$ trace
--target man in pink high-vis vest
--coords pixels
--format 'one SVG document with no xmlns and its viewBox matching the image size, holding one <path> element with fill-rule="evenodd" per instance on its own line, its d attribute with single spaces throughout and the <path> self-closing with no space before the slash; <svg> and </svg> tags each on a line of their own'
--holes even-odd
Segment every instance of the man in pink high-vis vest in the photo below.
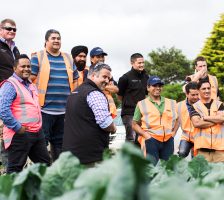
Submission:
<svg viewBox="0 0 224 200">
<path fill-rule="evenodd" d="M 36 162 L 45 163 L 50 166 L 50 158 L 45 143 L 45 139 L 43 134 L 41 130 L 42 126 L 42 121 L 41 112 L 38 100 L 38 93 L 36 87 L 29 81 L 29 77 L 31 73 L 31 65 L 30 60 L 24 53 L 15 61 L 14 68 L 14 74 L 2 83 L 0 91 L 0 117 L 4 123 L 3 134 L 3 139 L 5 148 L 8 154 L 8 158 L 7 173 L 19 172 L 22 171 L 28 156 L 35 164 Z"/>
</svg>

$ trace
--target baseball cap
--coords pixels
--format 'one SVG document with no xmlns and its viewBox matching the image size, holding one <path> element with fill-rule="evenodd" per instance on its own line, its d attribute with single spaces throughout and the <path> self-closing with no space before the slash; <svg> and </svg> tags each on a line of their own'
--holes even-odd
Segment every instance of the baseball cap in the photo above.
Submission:
<svg viewBox="0 0 224 200">
<path fill-rule="evenodd" d="M 104 52 L 102 48 L 98 47 L 93 48 L 90 52 L 90 57 L 96 56 L 99 55 L 103 55 L 107 56 L 107 53 Z"/>
<path fill-rule="evenodd" d="M 164 82 L 162 81 L 161 80 L 158 76 L 150 76 L 147 82 L 147 85 L 156 85 L 157 84 L 164 85 Z"/>
</svg>

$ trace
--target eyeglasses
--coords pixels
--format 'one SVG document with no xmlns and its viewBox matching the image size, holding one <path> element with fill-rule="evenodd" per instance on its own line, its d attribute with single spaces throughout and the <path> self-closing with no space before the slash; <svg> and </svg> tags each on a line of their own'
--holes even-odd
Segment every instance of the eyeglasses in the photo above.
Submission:
<svg viewBox="0 0 224 200">
<path fill-rule="evenodd" d="M 4 29 L 8 31 L 11 31 L 16 32 L 18 30 L 16 28 L 10 27 L 1 27 Z"/>
</svg>

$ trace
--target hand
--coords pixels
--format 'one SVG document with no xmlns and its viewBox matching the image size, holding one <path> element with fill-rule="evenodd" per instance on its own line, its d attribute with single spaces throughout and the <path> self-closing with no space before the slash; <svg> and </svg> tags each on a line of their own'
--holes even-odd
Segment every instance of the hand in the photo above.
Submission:
<svg viewBox="0 0 224 200">
<path fill-rule="evenodd" d="M 144 136 L 145 140 L 152 138 L 151 137 L 151 135 L 147 132 L 145 132 Z"/>
<path fill-rule="evenodd" d="M 16 133 L 20 134 L 24 134 L 26 131 L 26 127 L 22 126 L 18 132 Z"/>
<path fill-rule="evenodd" d="M 111 134 L 115 134 L 117 130 L 116 126 L 114 124 L 113 131 L 112 129 Z"/>
</svg>

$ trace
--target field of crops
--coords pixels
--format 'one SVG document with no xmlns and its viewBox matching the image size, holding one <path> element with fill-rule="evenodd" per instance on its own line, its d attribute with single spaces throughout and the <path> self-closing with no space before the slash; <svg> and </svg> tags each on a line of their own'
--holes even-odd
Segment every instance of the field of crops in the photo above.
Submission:
<svg viewBox="0 0 224 200">
<path fill-rule="evenodd" d="M 144 159 L 140 150 L 129 144 L 125 144 L 121 150 L 116 155 L 111 158 L 107 158 L 103 163 L 94 168 L 87 169 L 79 163 L 78 159 L 68 152 L 61 154 L 60 158 L 49 167 L 39 164 L 35 164 L 25 169 L 20 174 L 5 175 L 0 177 L 0 199 L 23 200 L 29 199 L 36 200 L 46 200 L 50 199 L 59 200 L 148 200 L 217 200 L 221 200 L 224 195 L 224 164 L 211 164 L 206 162 L 203 157 L 196 157 L 191 161 L 187 161 L 174 156 L 168 162 L 161 162 L 156 166 L 150 165 L 150 158 Z"/>
</svg>

